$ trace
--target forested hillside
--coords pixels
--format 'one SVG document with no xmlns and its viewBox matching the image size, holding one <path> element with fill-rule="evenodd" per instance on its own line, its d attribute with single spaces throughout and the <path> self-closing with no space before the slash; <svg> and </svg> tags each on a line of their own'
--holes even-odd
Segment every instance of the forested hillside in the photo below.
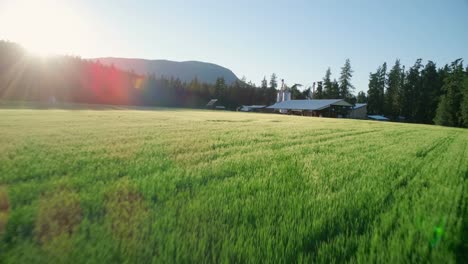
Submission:
<svg viewBox="0 0 468 264">
<path fill-rule="evenodd" d="M 183 82 L 189 82 L 196 78 L 201 82 L 212 84 L 214 84 L 218 78 L 224 78 L 227 84 L 231 85 L 238 80 L 237 76 L 230 70 L 219 65 L 197 61 L 186 61 L 180 62 L 165 60 L 151 60 L 141 59 L 119 58 L 99 58 L 94 61 L 98 61 L 105 65 L 113 65 L 118 68 L 129 71 L 134 71 L 135 73 L 144 75 L 153 74 L 158 78 L 172 78 L 170 77 L 178 78 Z"/>
<path fill-rule="evenodd" d="M 101 104 L 182 107 L 203 107 L 210 99 L 217 98 L 227 107 L 233 109 L 242 104 L 272 104 L 276 95 L 276 76 L 273 82 L 273 87 L 257 88 L 242 81 L 236 81 L 229 86 L 223 78 L 218 78 L 215 84 L 202 83 L 197 79 L 187 82 L 172 78 L 158 78 L 154 75 L 145 76 L 121 70 L 112 66 L 105 66 L 99 62 L 81 59 L 76 57 L 60 56 L 45 58 L 31 56 L 19 45 L 8 42 L 0 42 L 0 98 L 6 100 L 21 100 L 51 102 L 71 102 Z"/>
</svg>

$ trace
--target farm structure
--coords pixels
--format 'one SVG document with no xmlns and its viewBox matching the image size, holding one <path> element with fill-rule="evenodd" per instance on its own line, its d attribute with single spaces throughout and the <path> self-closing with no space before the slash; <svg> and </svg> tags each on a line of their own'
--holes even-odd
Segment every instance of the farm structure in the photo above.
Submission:
<svg viewBox="0 0 468 264">
<path fill-rule="evenodd" d="M 238 110 L 242 112 L 260 112 L 267 106 L 265 105 L 242 105 Z"/>
<path fill-rule="evenodd" d="M 381 115 L 370 115 L 369 114 L 368 119 L 378 121 L 390 121 L 390 119 L 385 117 Z"/>
<path fill-rule="evenodd" d="M 290 100 L 279 102 L 266 108 L 283 113 L 301 115 L 306 116 L 329 117 L 334 117 L 343 118 L 348 117 L 351 110 L 352 106 L 351 104 L 342 99 L 313 99 L 309 100 Z"/>
<path fill-rule="evenodd" d="M 363 103 L 359 103 L 361 104 L 355 104 L 354 108 L 353 106 L 350 112 L 349 117 L 353 119 L 367 119 L 367 104 Z"/>
<path fill-rule="evenodd" d="M 209 109 L 221 110 L 225 110 L 227 108 L 224 106 L 219 104 L 219 100 L 217 99 L 211 99 L 206 105 L 205 107 Z"/>
</svg>

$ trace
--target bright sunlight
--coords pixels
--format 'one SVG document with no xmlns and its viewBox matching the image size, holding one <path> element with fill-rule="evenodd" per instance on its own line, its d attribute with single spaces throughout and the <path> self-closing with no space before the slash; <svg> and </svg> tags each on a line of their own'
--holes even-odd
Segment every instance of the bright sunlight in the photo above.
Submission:
<svg viewBox="0 0 468 264">
<path fill-rule="evenodd" d="M 0 37 L 20 43 L 32 53 L 38 55 L 44 56 L 58 54 L 68 54 L 73 55 L 78 53 L 85 48 L 92 48 L 93 44 L 89 41 L 93 36 L 92 28 L 88 27 L 90 21 L 81 16 L 77 8 L 64 1 L 43 0 L 39 1 L 11 0 L 7 0 L 0 4 Z"/>
</svg>

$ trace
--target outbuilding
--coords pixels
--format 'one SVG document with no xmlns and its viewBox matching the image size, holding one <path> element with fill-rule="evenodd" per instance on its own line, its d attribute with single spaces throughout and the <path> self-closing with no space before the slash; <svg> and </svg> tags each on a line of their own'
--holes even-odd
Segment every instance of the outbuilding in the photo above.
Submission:
<svg viewBox="0 0 468 264">
<path fill-rule="evenodd" d="M 368 115 L 368 117 L 370 120 L 381 121 L 388 121 L 391 120 L 381 115 Z"/>
<path fill-rule="evenodd" d="M 211 99 L 206 105 L 205 107 L 209 109 L 220 110 L 224 110 L 227 108 L 224 106 L 219 104 L 219 100 L 217 99 Z"/>
<path fill-rule="evenodd" d="M 239 111 L 244 112 L 260 112 L 267 106 L 265 105 L 249 105 L 251 106 L 246 105 L 242 105 L 239 109 Z"/>
<path fill-rule="evenodd" d="M 353 119 L 367 119 L 367 104 L 363 103 L 358 103 L 360 104 L 355 104 L 353 108 L 351 109 L 349 117 Z"/>
</svg>

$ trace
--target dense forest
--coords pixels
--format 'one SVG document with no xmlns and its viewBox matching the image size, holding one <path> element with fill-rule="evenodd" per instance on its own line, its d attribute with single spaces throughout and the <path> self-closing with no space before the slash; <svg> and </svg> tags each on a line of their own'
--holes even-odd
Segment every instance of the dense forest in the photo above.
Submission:
<svg viewBox="0 0 468 264">
<path fill-rule="evenodd" d="M 368 89 L 367 93 L 359 92 L 357 96 L 353 95 L 354 88 L 350 81 L 353 72 L 349 60 L 342 66 L 339 80 L 331 80 L 331 71 L 328 67 L 322 82 L 318 82 L 314 95 L 314 99 L 327 99 L 342 98 L 351 103 L 367 103 L 368 114 L 383 115 L 394 121 L 429 124 L 459 127 L 468 127 L 468 67 L 464 69 L 462 58 L 457 60 L 439 69 L 433 61 L 429 61 L 424 65 L 422 59 L 418 59 L 407 71 L 398 59 L 389 71 L 385 62 L 374 73 L 370 73 Z"/>
<path fill-rule="evenodd" d="M 360 100 L 368 103 L 368 112 L 372 114 L 382 114 L 394 120 L 398 120 L 416 123 L 434 124 L 459 127 L 468 127 L 468 68 L 463 68 L 463 59 L 458 59 L 450 64 L 438 69 L 436 65 L 433 61 L 427 61 L 424 66 L 422 59 L 418 59 L 407 71 L 398 59 L 389 71 L 386 62 L 376 70 L 376 72 L 370 74 L 369 89 L 366 96 L 358 96 Z"/>
<path fill-rule="evenodd" d="M 170 77 L 157 78 L 153 75 L 144 76 L 122 70 L 96 62 L 75 57 L 61 56 L 42 58 L 31 56 L 21 46 L 10 42 L 0 41 L 0 99 L 52 102 L 74 102 L 79 103 L 200 108 L 204 107 L 209 100 L 216 98 L 228 109 L 234 110 L 241 105 L 269 105 L 274 103 L 279 83 L 277 76 L 273 73 L 269 79 L 265 77 L 261 82 L 260 87 L 243 79 L 228 86 L 221 77 L 213 84 L 203 83 L 195 79 L 190 82 L 186 82 Z M 353 103 L 367 103 L 368 113 L 383 115 L 395 121 L 431 124 L 460 127 L 468 127 L 468 68 L 464 68 L 463 61 L 459 59 L 439 69 L 434 62 L 429 61 L 424 65 L 422 60 L 418 59 L 407 71 L 398 59 L 389 71 L 386 63 L 378 67 L 376 72 L 370 73 L 368 91 L 354 95 L 354 87 L 351 82 L 353 74 L 350 60 L 346 60 L 338 79 L 331 79 L 331 68 L 327 69 L 323 80 L 314 88 L 308 87 L 299 91 L 300 83 L 289 87 L 293 99 L 334 99 L 341 98 Z"/>
</svg>

